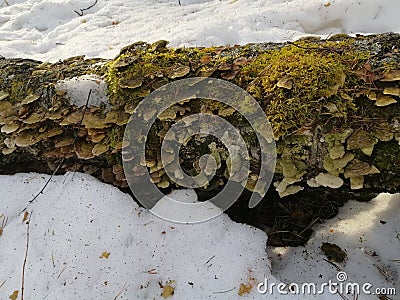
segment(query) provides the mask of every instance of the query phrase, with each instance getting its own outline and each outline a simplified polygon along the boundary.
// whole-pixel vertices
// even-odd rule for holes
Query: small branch
[[[333,266],[334,266],[337,271],[343,271],[343,269],[336,264],[324,258],[323,260],[327,262]]]
[[[25,257],[24,258],[22,272],[21,293],[21,300],[25,299],[24,298],[24,288],[25,270],[27,260],[29,244],[29,234],[30,222],[33,211],[31,211],[30,215],[27,222],[26,221],[27,226],[27,230],[26,245]]]
[[[126,291],[126,290],[129,286],[130,285],[125,283],[123,287],[114,298],[113,300],[115,300],[121,295],[122,295],[123,292]]]
[[[57,172],[63,163],[65,159],[65,156],[60,162],[49,178],[39,192],[35,195],[33,199],[32,198],[23,210],[19,212],[18,216],[20,215],[27,210],[28,207],[43,193],[45,189],[52,179],[53,177]]]
[[[300,231],[299,235],[301,235],[301,237],[303,233],[307,230],[311,228],[312,228],[312,226],[317,222],[322,220],[318,217],[319,218],[314,219],[314,221],[313,221],[306,227],[301,231]]]
[[[5,284],[6,280],[5,280],[0,284],[0,288]]]
[[[78,128],[78,130],[81,126],[86,113],[86,111],[88,107],[92,91],[92,89],[90,89],[88,94],[86,102],[84,108],[83,112],[82,117],[79,123]],[[73,144],[72,145],[74,149],[75,153],[76,151],[76,141],[78,137],[78,133],[76,132],[74,136]],[[72,180],[74,175],[75,175],[76,169],[75,167],[74,170],[73,175],[71,180]],[[76,157],[75,158],[76,160]]]
[[[64,266],[64,267],[61,271],[57,277],[57,278],[61,278],[60,277],[62,274],[67,268],[67,266]]]
[[[214,255],[204,264],[206,265],[214,258],[215,258],[216,255]]]
[[[1,215],[3,216],[0,216],[1,217],[3,218],[2,222],[0,226],[0,236],[2,236],[3,232],[4,229],[7,224],[8,220],[8,217],[4,216],[6,215]]]
[[[213,292],[213,294],[220,294],[227,293],[235,289],[235,287],[234,287],[230,289],[225,291],[221,291]]]
[[[324,51],[330,51],[340,55],[341,54],[344,52],[344,49],[337,48],[323,47],[305,47],[297,44],[293,42],[288,41],[287,43],[301,49],[307,50]]]
[[[96,5],[98,1],[99,0],[95,0],[95,2],[91,5],[89,7],[82,9],[80,9],[80,12],[79,12],[75,10],[73,11],[80,16],[83,16],[84,12],[85,11],[90,9]]]

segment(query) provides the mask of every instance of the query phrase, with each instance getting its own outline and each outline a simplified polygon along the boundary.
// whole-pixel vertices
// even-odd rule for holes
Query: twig
[[[8,220],[8,216],[7,218],[5,215],[1,215],[3,216],[0,216],[1,217],[3,218],[2,222],[0,226],[0,237],[2,234],[4,229],[7,224]]]
[[[337,271],[343,271],[343,269],[336,264],[324,258],[323,260],[327,262],[333,266],[334,266]]]
[[[63,163],[65,159],[65,157],[64,157],[53,172],[49,178],[39,192],[35,195],[33,199],[32,198],[23,210],[19,212],[18,216],[25,212],[28,207],[43,193],[45,189],[52,179],[53,177],[57,172]]]
[[[300,232],[299,234],[301,235],[307,230],[311,228],[316,222],[322,220],[319,218],[315,218],[317,219],[313,219],[315,220],[313,221],[306,227],[301,231]]]
[[[274,231],[267,234],[269,235],[276,234],[285,233],[289,233],[303,240],[305,240],[307,239],[302,236],[294,232],[292,232],[288,230],[281,230],[279,231]]]
[[[25,256],[24,258],[22,272],[21,293],[21,300],[25,299],[24,298],[24,288],[25,270],[27,260],[29,244],[29,234],[30,222],[33,211],[31,211],[30,215],[26,223],[27,224],[27,228],[26,247]]]
[[[25,211],[44,191],[45,189],[64,162],[65,160],[65,156],[64,156],[53,172],[40,191],[36,194],[34,198],[30,200],[26,207],[21,211],[20,211],[18,215],[19,215]],[[78,128],[80,128],[82,124],[85,115],[89,102],[91,95],[92,91],[90,88],[88,95],[87,100],[85,104],[83,112],[82,117],[79,123]],[[75,144],[79,134],[75,134],[73,142],[73,146],[76,153],[76,151]]]
[[[126,292],[126,290],[129,286],[130,285],[125,283],[123,287],[114,298],[113,300],[116,300],[125,290]]]
[[[56,267],[54,261],[54,252],[52,252],[51,258],[53,266],[54,269]]]
[[[5,280],[0,284],[0,288],[5,284],[6,280]]]
[[[86,8],[80,9],[80,12],[79,12],[75,10],[73,11],[80,16],[83,16],[84,12],[84,11],[88,10],[93,7],[97,4],[98,0],[95,0],[95,2],[93,4]]]
[[[213,294],[220,294],[227,293],[235,289],[235,287],[232,288],[228,290],[224,291],[213,292]]]
[[[64,267],[61,271],[57,277],[57,278],[61,278],[60,277],[62,274],[67,268],[67,266],[64,266]]]
[[[327,47],[307,47],[301,46],[293,42],[288,41],[287,43],[301,49],[307,50],[324,51],[330,51],[340,55],[340,53],[341,55],[344,51],[345,50],[340,48],[338,49]]]
[[[206,265],[217,255],[213,255],[205,264]]]
[[[82,115],[82,117],[79,123],[78,130],[81,126],[86,113],[86,111],[88,107],[92,91],[92,89],[90,89],[88,94],[87,98]],[[78,133],[76,132],[74,136],[73,145],[72,143],[75,152],[76,154],[76,141],[78,137]],[[74,170],[73,175],[71,180],[72,180],[75,174],[76,170],[76,168],[74,168]],[[76,165],[76,160],[75,163]]]

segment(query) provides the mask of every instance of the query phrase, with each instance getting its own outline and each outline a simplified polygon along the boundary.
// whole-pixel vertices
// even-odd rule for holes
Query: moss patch
[[[194,76],[217,77],[232,81],[252,94],[265,110],[277,138],[292,132],[302,126],[312,125],[321,114],[341,118],[345,118],[356,110],[352,97],[345,93],[346,87],[362,82],[355,72],[369,59],[369,53],[352,49],[351,45],[355,41],[349,37],[338,42],[332,41],[323,41],[315,43],[305,40],[283,46],[274,50],[264,50],[261,46],[257,48],[251,45],[240,47],[233,47],[174,49],[166,48],[166,44],[161,41],[151,45],[141,42],[129,46],[122,50],[120,55],[107,64],[106,78],[110,98],[114,107],[124,107],[129,114],[137,104],[153,90],[167,83],[181,78]],[[217,110],[226,109],[222,104]]]
[[[346,118],[355,108],[352,98],[348,94],[339,93],[339,89],[343,89],[357,79],[351,76],[352,71],[368,59],[369,54],[353,51],[337,51],[336,49],[345,49],[352,41],[348,40],[338,43],[328,41],[315,48],[315,43],[301,42],[287,45],[278,51],[274,50],[268,51],[260,55],[243,69],[246,76],[253,80],[248,84],[247,90],[263,105],[277,138],[303,126],[310,126],[323,115],[330,115],[336,117]]]

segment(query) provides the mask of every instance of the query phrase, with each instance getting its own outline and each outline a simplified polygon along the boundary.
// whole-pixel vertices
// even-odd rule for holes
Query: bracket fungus
[[[346,140],[350,135],[353,131],[352,129],[348,129],[341,132],[331,132],[324,135],[325,140],[328,144],[328,149],[330,157],[333,160],[341,158],[346,154],[344,146],[344,144]]]
[[[367,132],[363,130],[356,130],[347,140],[347,149],[350,150],[361,149],[362,152],[367,155],[371,156],[372,153],[375,145],[378,141],[374,136]]]
[[[349,163],[346,167],[344,171],[344,174],[345,178],[350,178],[351,189],[359,189],[363,188],[364,178],[364,176],[372,174],[377,174],[381,172],[374,166],[356,159],[355,159]]]
[[[343,179],[338,176],[333,175],[329,173],[319,173],[316,177],[311,179],[307,182],[310,186],[315,187],[322,186],[336,189],[341,187],[344,183]]]
[[[396,69],[395,70],[391,70],[385,73],[382,79],[380,79],[380,81],[387,82],[396,81],[400,81],[400,70]]]
[[[344,169],[350,161],[351,161],[355,158],[354,154],[350,153],[346,153],[342,158],[336,159],[333,160],[329,155],[326,155],[323,162],[323,166],[325,170],[332,174],[332,175],[339,176],[339,174],[344,172]]]

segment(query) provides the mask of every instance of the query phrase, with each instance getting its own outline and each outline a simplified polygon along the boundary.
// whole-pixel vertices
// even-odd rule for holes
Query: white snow
[[[76,77],[59,81],[55,86],[56,89],[62,92],[65,92],[70,101],[71,104],[80,107],[85,106],[88,102],[88,106],[99,106],[103,104],[108,107],[110,106],[108,99],[106,95],[106,84],[104,80],[98,76],[93,74],[83,75]],[[89,92],[91,92],[91,96],[89,102],[87,100]]]
[[[72,56],[85,54],[90,57],[113,58],[121,47],[140,40],[150,42],[162,39],[170,41],[170,46],[205,46],[259,42],[292,40],[307,34],[319,34],[328,35],[336,33],[373,33],[400,30],[400,20],[397,15],[400,10],[400,1],[394,0],[377,1],[373,0],[285,0],[181,0],[181,7],[176,0],[100,0],[91,8],[83,11],[83,17],[74,12],[90,7],[95,1],[73,0],[25,0],[0,0],[0,54],[7,57],[27,57],[40,60],[56,61]]]
[[[25,296],[30,299],[112,299],[121,291],[120,299],[159,299],[163,290],[159,284],[170,285],[175,289],[173,299],[237,299],[240,284],[251,284],[253,288],[249,294],[243,295],[243,299],[265,299],[266,295],[257,292],[257,285],[267,279],[269,283],[310,283],[321,284],[330,280],[337,283],[336,276],[338,270],[324,260],[320,248],[322,242],[335,243],[347,251],[348,261],[337,266],[349,276],[347,282],[362,284],[369,281],[376,288],[399,288],[400,256],[400,195],[381,195],[369,203],[348,202],[338,216],[319,227],[306,247],[290,248],[269,248],[270,261],[265,250],[267,238],[265,232],[247,225],[234,223],[224,214],[206,222],[193,225],[185,225],[166,222],[138,206],[129,195],[88,175],[77,173],[68,173],[64,176],[55,176],[41,195],[32,204],[28,203],[42,188],[50,176],[31,173],[0,177],[1,202],[0,215],[0,225],[5,223],[0,240],[0,299],[7,299],[16,290],[21,291],[22,272],[27,240],[27,225],[22,211],[26,206],[30,216],[29,240],[24,279]],[[192,202],[196,195],[190,190],[178,190],[168,196],[182,202]],[[338,295],[332,295],[325,291],[318,299],[338,299]],[[308,299],[312,296],[290,295],[286,299]],[[284,296],[274,290],[274,295],[268,295],[269,299],[279,299]],[[377,299],[362,294],[363,299]]]
[[[282,297],[275,291],[274,296],[258,294],[256,284],[267,278],[269,283],[324,283],[329,280],[336,281],[337,270],[323,259],[320,247],[323,242],[335,243],[347,251],[348,261],[336,265],[349,276],[347,282],[372,283],[374,288],[396,287],[399,294],[400,242],[400,196],[383,194],[368,203],[348,202],[340,211],[339,215],[319,226],[306,247],[268,248],[269,259],[264,247],[268,238],[264,232],[246,225],[233,223],[225,214],[201,224],[187,225],[168,223],[138,207],[132,199],[111,186],[103,184],[88,175],[67,173],[67,175],[54,177],[43,193],[26,209],[31,217],[29,228],[29,245],[24,275],[25,299],[159,299],[163,290],[159,284],[172,286],[176,290],[171,299],[237,299],[240,283],[254,286],[249,294],[244,294],[243,299],[307,299],[311,297],[297,295]],[[140,40],[151,42],[161,39],[169,40],[171,46],[204,46],[292,40],[308,34],[328,35],[339,33],[376,33],[400,30],[400,0],[183,0],[179,6],[178,0],[100,0],[95,4],[95,0],[0,0],[0,55],[7,57],[22,57],[53,62],[77,55],[111,58],[118,54],[120,48]],[[27,240],[27,225],[20,212],[44,185],[49,176],[37,174],[19,174],[12,176],[0,176],[0,299],[8,299],[15,290],[21,295],[22,272]],[[85,103],[89,88],[104,95],[104,85],[99,79],[90,76],[60,83],[59,87],[68,93],[72,102],[79,106]],[[195,202],[194,191],[175,191],[171,196],[178,201]],[[341,299],[339,295],[326,294],[315,297],[321,299]],[[376,296],[361,295],[359,299],[376,299]],[[155,209],[166,209],[161,201]]]
[[[175,290],[174,299],[224,299],[237,295],[240,284],[247,283],[252,276],[258,281],[270,276],[270,262],[265,251],[267,237],[265,233],[255,228],[233,222],[224,214],[210,221],[194,225],[185,225],[170,223],[156,217],[136,204],[130,196],[109,185],[100,182],[91,176],[78,173],[68,173],[64,176],[55,176],[42,195],[33,202],[27,209],[31,216],[29,232],[29,244],[25,276],[25,294],[27,299],[112,299],[123,289],[122,299],[158,299],[162,291],[159,282],[165,285],[170,281]],[[25,213],[19,214],[45,183],[49,176],[30,173],[11,176],[0,176],[1,203],[0,214],[0,225],[3,218],[9,218],[1,236],[0,267],[0,299],[8,299],[14,290],[21,290],[22,267],[26,250],[27,226],[22,220]],[[173,194],[178,200],[188,198],[187,191],[182,190]],[[110,254],[108,258],[101,258],[104,251]],[[254,289],[250,299],[258,296]]]
[[[324,242],[338,245],[347,252],[348,261],[338,265],[348,276],[347,282],[354,282],[362,284],[366,282],[373,284],[372,292],[376,288],[395,287],[399,298],[400,283],[400,195],[381,194],[369,203],[350,201],[341,209],[339,215],[317,227],[315,234],[305,247],[290,248],[286,247],[281,248],[273,247],[268,249],[272,263],[272,274],[286,283],[294,282],[298,283],[305,282],[321,283],[334,278],[338,272],[335,267],[323,260],[325,256],[321,255],[320,245]],[[377,299],[372,295],[363,295],[360,299]]]

